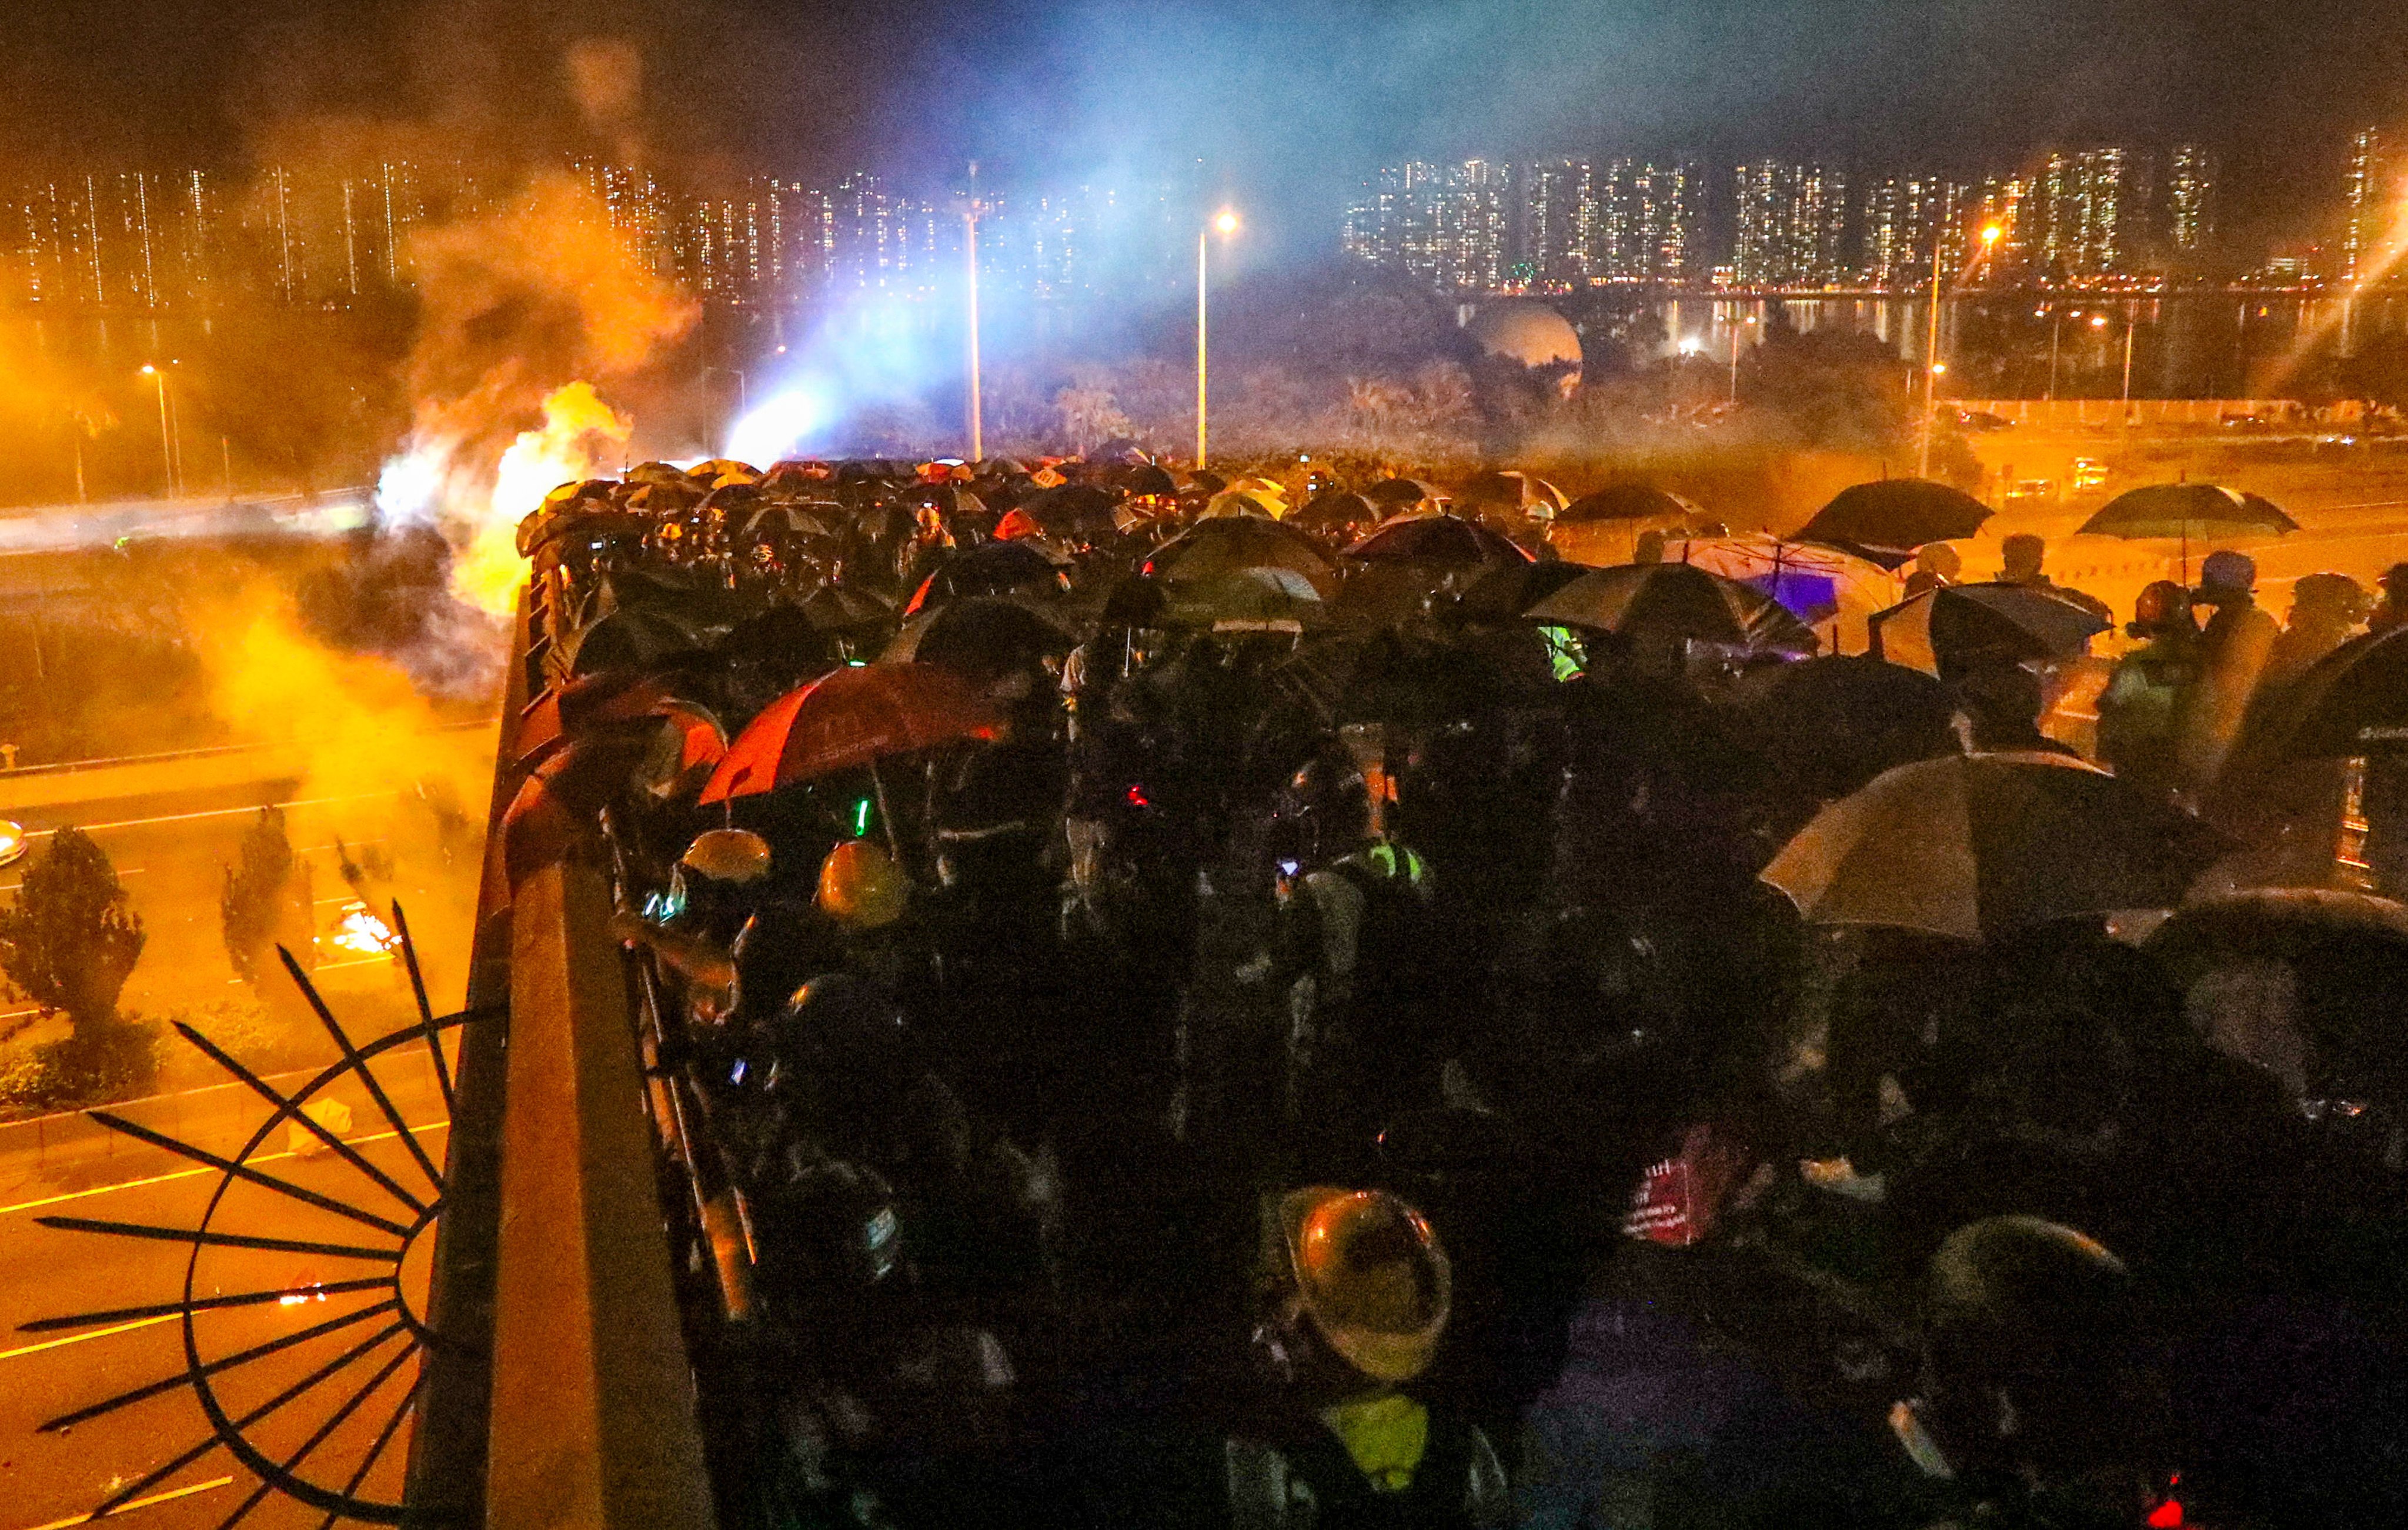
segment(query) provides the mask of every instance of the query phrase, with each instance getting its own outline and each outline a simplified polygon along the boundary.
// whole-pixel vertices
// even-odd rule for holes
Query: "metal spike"
[[[277,1301],[293,1294],[288,1290],[279,1289],[194,1298],[187,1300],[35,1320],[19,1325],[19,1332],[38,1333],[188,1312],[245,1307]],[[392,1276],[379,1276],[344,1281],[317,1283],[308,1288],[311,1294],[334,1294],[392,1286]]]
[[[218,1530],[231,1530],[271,1489],[281,1488],[293,1496],[291,1484],[295,1480],[295,1468],[396,1371],[416,1355],[420,1348],[415,1340],[399,1354],[393,1358],[326,1419],[272,1474],[263,1474],[261,1482],[251,1494],[219,1524]]]
[[[36,1433],[53,1433],[138,1401],[191,1384],[213,1375],[400,1308],[395,1297],[343,1315],[164,1380],[145,1385],[39,1424]],[[393,1327],[408,1328],[407,1323]]]
[[[423,1368],[420,1377],[404,1395],[342,1490],[340,1497],[352,1499],[398,1430],[399,1426],[417,1404],[418,1394],[423,1384],[424,1373]],[[340,1509],[330,1510],[318,1530],[332,1530],[342,1515]]]
[[[388,1097],[378,1080],[289,950],[280,945],[277,951],[286,969],[339,1047],[345,1058],[379,1108],[438,1192],[444,1184],[443,1175],[424,1151]]]
[[[326,1129],[294,1103],[182,1020],[173,1022],[179,1033],[278,1108],[279,1112],[313,1134],[319,1140],[417,1213],[424,1213],[430,1207]]]
[[[221,1233],[199,1229],[185,1229],[62,1216],[44,1216],[35,1219],[39,1224],[63,1229],[206,1246],[309,1253],[326,1256],[397,1264],[402,1255],[402,1249],[378,1250],[358,1246]]]
[[[94,1109],[86,1113],[112,1129],[309,1205],[346,1217],[405,1239],[410,1235],[409,1227],[236,1162],[229,1160],[104,1110]]]
[[[391,904],[394,928],[399,937],[404,962],[411,985],[427,1047],[449,1113],[456,1108],[453,1081],[443,1051],[426,986],[402,906],[396,897]]]
[[[165,1466],[123,1487],[92,1512],[91,1519],[100,1520],[164,1479],[223,1443],[249,1466],[253,1464],[245,1457],[246,1446],[238,1450],[233,1442],[240,1439],[240,1432],[310,1390],[330,1376],[394,1335],[408,1332],[406,1324],[395,1323],[323,1365],[238,1420],[230,1421],[224,1429]]]

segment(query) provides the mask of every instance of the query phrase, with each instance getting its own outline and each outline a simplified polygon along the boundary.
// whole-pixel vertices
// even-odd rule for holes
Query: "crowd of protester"
[[[1186,476],[1114,453],[1064,464],[657,465],[562,490],[531,520],[529,778],[508,819],[512,862],[535,859],[547,824],[598,826],[659,1068],[686,1104],[673,1205],[694,1256],[682,1278],[715,1474],[730,1523],[884,1525],[2346,1525],[2408,1519],[2408,1374],[2401,1323],[2408,949],[2389,762],[2287,752],[2285,729],[2402,619],[2408,565],[2373,598],[2341,575],[2302,579],[2278,628],[2237,552],[2143,593],[2098,702],[2097,767],[2073,758],[2050,708],[2079,663],[1932,619],[1933,665],[1816,652],[1813,630],[1744,585],[1661,563],[1592,572],[1557,555],[1547,510],[1510,476],[1455,496],[1420,481]],[[1899,595],[2036,591],[2104,627],[2104,606],[2050,583],[2037,538],[2012,537],[2001,579],[1966,586],[1953,548],[1925,547]],[[1838,838],[1873,812],[1891,885],[1873,897]],[[711,1197],[734,1208],[742,1237],[711,1243]],[[2151,894],[2094,893],[2145,861]],[[1947,894],[1973,923],[1862,908],[1927,908]],[[1900,800],[1961,767],[1928,810]]]

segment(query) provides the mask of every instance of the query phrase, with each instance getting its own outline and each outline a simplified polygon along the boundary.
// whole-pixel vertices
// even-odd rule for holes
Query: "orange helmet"
[[[901,918],[909,894],[909,882],[884,848],[864,838],[839,843],[823,862],[815,898],[819,907],[840,922],[860,929],[878,929]]]
[[[1364,1375],[1391,1383],[1410,1380],[1428,1368],[1451,1312],[1451,1265],[1427,1220],[1403,1200],[1386,1192],[1315,1187],[1290,1193],[1280,1205],[1290,1274],[1313,1325],[1340,1358]]]

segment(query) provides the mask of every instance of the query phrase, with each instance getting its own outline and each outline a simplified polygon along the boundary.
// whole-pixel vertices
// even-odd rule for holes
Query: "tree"
[[[226,870],[221,901],[222,924],[226,950],[236,974],[256,992],[279,976],[280,966],[272,953],[277,945],[286,946],[305,968],[314,966],[312,878],[308,865],[291,847],[281,808],[265,806],[239,843],[237,866]]]
[[[11,994],[69,1018],[71,1035],[36,1050],[36,1094],[49,1108],[132,1097],[149,1087],[157,1073],[157,1054],[152,1028],[119,1012],[118,1000],[144,948],[146,935],[106,853],[91,838],[70,826],[57,831],[48,851],[28,866],[16,903],[0,910],[0,971],[5,971]]]

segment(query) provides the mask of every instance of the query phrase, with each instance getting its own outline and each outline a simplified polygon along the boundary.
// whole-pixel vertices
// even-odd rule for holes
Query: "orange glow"
[[[528,565],[517,553],[514,536],[520,521],[540,506],[546,493],[562,483],[617,471],[632,436],[633,421],[609,408],[591,383],[577,380],[554,391],[543,401],[544,424],[520,434],[499,461],[483,514],[478,518],[474,536],[454,565],[452,582],[455,593],[488,611],[506,614],[513,609]]]
[[[346,912],[328,939],[331,944],[357,955],[371,956],[388,954],[398,950],[398,936],[365,906],[355,906]]]
[[[1984,227],[1981,232],[1982,240],[1986,245],[1993,245],[2002,236],[2004,230],[2001,224],[1992,223]]]

